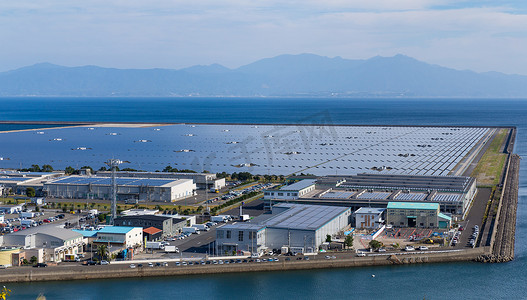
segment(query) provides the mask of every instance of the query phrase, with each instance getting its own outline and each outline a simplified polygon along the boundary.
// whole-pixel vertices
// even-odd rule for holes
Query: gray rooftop
[[[11,233],[9,234],[12,235],[25,236],[35,234],[43,234],[55,237],[62,240],[69,240],[84,236],[79,233],[72,230],[68,229],[61,228],[53,225],[42,225],[44,226],[33,227],[23,230]]]
[[[348,210],[350,209],[346,207],[331,206],[311,205],[285,203],[281,204],[277,204],[272,208],[285,208],[286,210],[276,215],[271,217],[265,221],[265,225],[268,227],[289,229],[306,230],[316,230]]]
[[[362,207],[360,208],[353,213],[358,214],[380,214],[382,213],[387,209],[383,208],[376,208],[366,207]]]
[[[323,185],[333,185],[338,181],[345,179],[345,182],[341,183],[340,187],[344,188],[389,189],[414,190],[433,190],[455,192],[466,192],[474,182],[474,178],[458,176],[434,176],[412,175],[378,174],[368,174],[364,173],[351,176],[327,176],[318,180],[318,184]]]
[[[316,180],[309,179],[305,179],[297,182],[290,185],[284,186],[281,187],[280,190],[291,191],[299,191],[315,184],[316,182]]]

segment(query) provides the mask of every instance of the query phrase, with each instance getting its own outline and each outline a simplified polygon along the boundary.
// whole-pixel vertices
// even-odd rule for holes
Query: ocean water
[[[527,237],[527,179],[524,160],[520,172],[520,194],[516,232],[515,261],[502,264],[456,263],[283,272],[266,272],[250,274],[229,274],[110,280],[13,284],[7,286],[13,291],[11,299],[35,299],[41,292],[49,299],[121,299],[196,298],[219,299],[317,299],[328,297],[346,299],[527,299]],[[123,99],[119,98],[98,99],[40,98],[10,98],[0,100],[1,107],[0,120],[50,121],[153,122],[244,123],[311,123],[385,125],[466,125],[489,126],[516,126],[518,130],[515,152],[523,156],[527,150],[527,100],[484,99],[294,99],[188,98],[184,99],[146,98]]]

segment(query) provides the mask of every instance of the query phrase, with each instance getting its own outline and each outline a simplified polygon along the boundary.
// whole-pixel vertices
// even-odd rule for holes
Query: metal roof
[[[43,234],[51,236],[63,240],[69,240],[77,238],[82,237],[82,234],[69,229],[60,228],[53,225],[45,225],[43,226],[33,227],[23,230],[16,232],[10,233],[10,235],[25,236],[35,234]]]
[[[440,212],[439,214],[438,212],[438,217],[444,219],[451,221],[452,219],[451,217],[444,214]]]
[[[439,208],[439,204],[437,203],[427,203],[407,202],[389,202],[387,208],[390,209],[409,209],[430,210],[438,210]]]
[[[366,207],[362,207],[360,208],[353,213],[356,214],[380,214],[382,213],[387,209],[383,208],[376,208]]]
[[[139,228],[142,232],[142,228],[140,227],[135,227],[117,226],[106,226],[104,227],[97,232],[99,233],[118,234],[126,234],[135,228]]]
[[[115,179],[118,186],[154,186],[156,187],[177,185],[178,184],[189,181],[191,179],[168,179],[146,178],[122,178],[120,177]],[[107,177],[87,176],[67,176],[65,177],[61,177],[57,179],[47,183],[48,184],[60,184],[83,185],[104,185],[108,186],[111,185],[111,178]]]
[[[316,182],[316,180],[310,179],[306,179],[297,182],[290,185],[284,186],[281,187],[280,190],[287,191],[299,191],[303,189],[307,188],[315,184]]]
[[[98,230],[84,230],[74,229],[72,230],[83,235],[83,237],[95,237],[97,234]]]
[[[265,221],[265,225],[269,228],[277,228],[303,230],[317,230],[335,218],[349,210],[351,208],[334,206],[310,205],[284,203],[282,204],[277,204],[273,207],[282,208],[286,208],[286,210],[276,215],[271,217]]]

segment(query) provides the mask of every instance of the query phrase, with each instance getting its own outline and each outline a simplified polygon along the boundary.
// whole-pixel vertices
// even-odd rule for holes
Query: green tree
[[[30,167],[32,168],[26,169],[30,172],[39,172],[41,171],[40,166],[39,166],[35,164],[34,164]]]
[[[376,240],[373,240],[369,242],[369,246],[371,249],[376,250],[382,247],[383,245],[382,243]]]
[[[107,246],[103,244],[98,246],[97,249],[96,253],[100,260],[109,260],[109,253],[108,248]]]
[[[33,187],[30,187],[26,188],[26,195],[29,197],[35,197],[36,193],[35,189]]]
[[[331,235],[328,234],[326,237],[326,242],[331,243],[332,240]]]
[[[76,172],[76,171],[73,167],[69,166],[65,168],[65,173],[68,174],[75,174]]]
[[[38,261],[37,257],[36,256],[32,256],[30,259],[30,263],[32,264],[36,264]]]
[[[44,172],[51,172],[53,171],[53,167],[51,165],[47,164],[46,164],[42,166],[41,171]]]
[[[344,245],[349,248],[353,247],[353,243],[354,239],[352,234],[347,235],[344,241]]]

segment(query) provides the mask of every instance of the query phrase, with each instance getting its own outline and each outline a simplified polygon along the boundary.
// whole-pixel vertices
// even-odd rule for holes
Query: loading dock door
[[[416,217],[414,216],[410,216],[406,217],[408,218],[408,227],[416,227]]]

